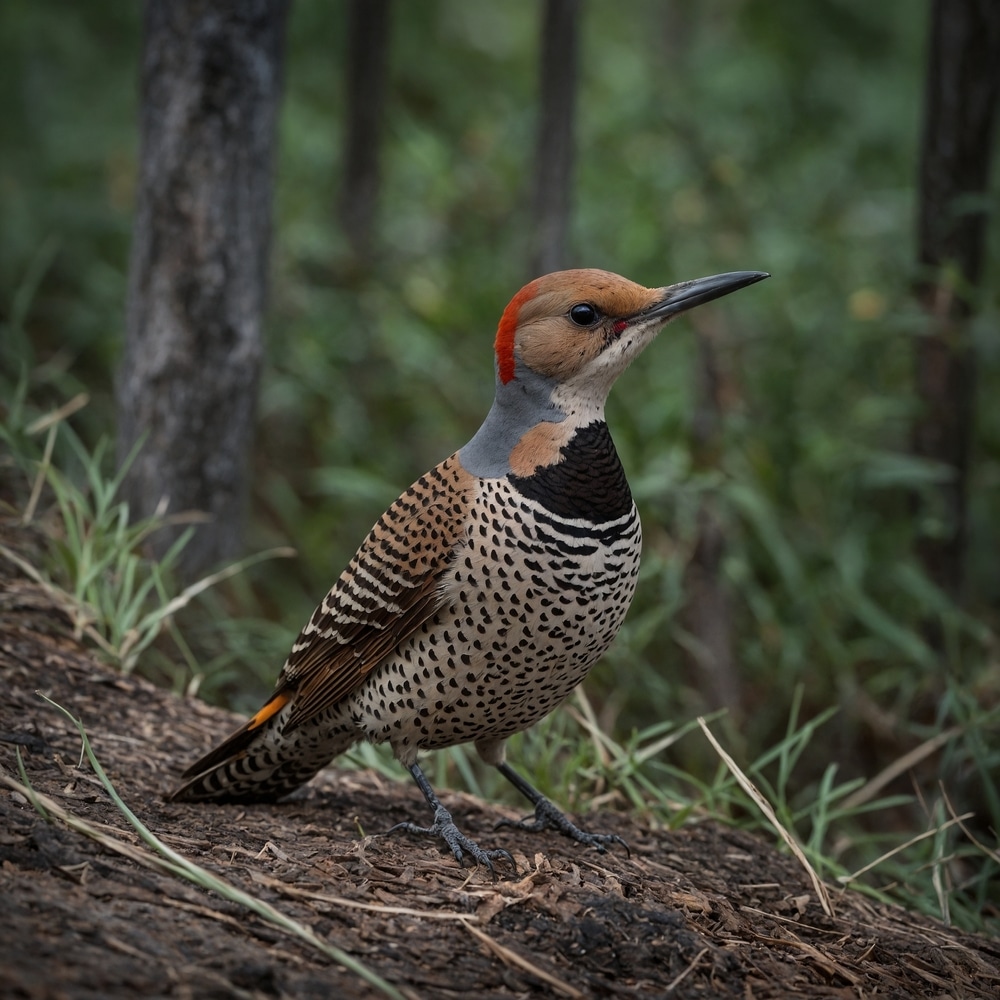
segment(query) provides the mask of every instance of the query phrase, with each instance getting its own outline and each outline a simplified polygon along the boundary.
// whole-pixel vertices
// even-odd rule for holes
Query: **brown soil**
[[[0,555],[0,881],[6,930],[0,960],[0,996],[13,998],[240,997],[372,997],[380,994],[351,972],[239,906],[148,866],[150,855],[80,756],[80,739],[70,723],[35,694],[41,689],[85,723],[100,761],[133,811],[169,846],[311,928],[413,997],[641,996],[662,997],[995,997],[1000,994],[1000,945],[851,893],[832,892],[836,917],[825,916],[801,867],[761,839],[706,822],[675,832],[651,831],[623,816],[602,814],[588,825],[620,834],[631,845],[631,857],[586,851],[554,835],[491,829],[506,811],[458,792],[442,796],[461,826],[480,842],[512,850],[521,872],[494,884],[483,871],[463,869],[433,843],[404,836],[369,835],[404,819],[427,822],[426,807],[416,789],[364,772],[330,769],[297,800],[276,806],[200,806],[167,803],[163,796],[188,761],[234,725],[231,715],[194,701],[183,701],[136,678],[112,675],[70,638],[47,597]],[[20,790],[14,747],[20,747],[32,788],[99,832],[103,842],[40,815]]]

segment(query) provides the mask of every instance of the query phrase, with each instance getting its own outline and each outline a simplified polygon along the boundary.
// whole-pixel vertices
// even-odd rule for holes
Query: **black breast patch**
[[[629,486],[606,422],[597,421],[578,429],[568,443],[561,448],[562,460],[555,464],[538,468],[533,475],[523,477],[509,474],[507,479],[522,496],[538,502],[553,514],[565,518],[580,518],[597,524],[624,517],[632,510],[632,498]]]

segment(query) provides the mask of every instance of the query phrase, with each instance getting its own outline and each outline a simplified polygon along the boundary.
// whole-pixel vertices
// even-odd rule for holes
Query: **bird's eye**
[[[599,314],[596,308],[592,305],[588,303],[578,303],[569,310],[569,315],[572,322],[578,326],[585,327],[593,325],[599,319]]]

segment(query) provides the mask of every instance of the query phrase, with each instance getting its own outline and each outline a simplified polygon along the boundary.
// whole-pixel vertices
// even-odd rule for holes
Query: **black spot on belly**
[[[628,483],[606,423],[597,421],[577,430],[571,440],[560,451],[561,461],[549,466],[539,466],[532,475],[524,477],[509,474],[508,479],[514,488],[525,497],[537,501],[554,514],[566,518],[578,518],[598,523],[614,520],[626,516],[632,509],[632,498]]]

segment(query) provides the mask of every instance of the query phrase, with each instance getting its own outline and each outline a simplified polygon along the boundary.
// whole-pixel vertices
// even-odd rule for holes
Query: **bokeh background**
[[[713,752],[698,733],[668,739],[697,715],[724,709],[712,724],[737,758],[775,792],[810,843],[848,871],[862,858],[947,820],[940,781],[957,807],[976,811],[983,841],[994,846],[1000,817],[996,611],[1000,588],[1000,437],[996,170],[991,187],[987,263],[970,330],[977,365],[966,575],[958,600],[933,585],[916,554],[917,540],[940,529],[929,501],[943,470],[913,455],[914,347],[928,323],[915,298],[917,196],[929,5],[911,0],[677,0],[673,3],[589,1],[583,6],[568,264],[608,268],[652,286],[727,270],[767,269],[773,278],[675,323],[617,385],[607,415],[643,517],[646,542],[641,589],[620,639],[585,685],[586,699],[514,746],[537,781],[572,803],[625,804],[613,781],[627,771],[630,802],[663,823],[705,808],[740,819]],[[254,567],[183,617],[186,655],[164,642],[139,663],[149,676],[246,711],[269,689],[291,640],[381,510],[417,475],[468,440],[492,400],[492,337],[503,305],[531,275],[531,189],[537,125],[540,4],[524,0],[494,4],[447,0],[393,5],[378,204],[370,264],[359,270],[337,216],[344,148],[346,20],[342,4],[299,2],[291,8],[277,160],[266,364],[260,391],[248,551],[290,543],[299,556]],[[91,400],[71,421],[89,447],[114,434],[113,378],[121,352],[129,244],[136,193],[140,4],[6,1],[0,9],[0,303],[4,396],[29,372],[29,409],[41,414],[84,390]],[[837,832],[815,815],[816,802],[843,804],[858,784],[933,739],[938,743],[880,793],[900,793],[871,816],[847,815]],[[969,913],[996,912],[996,865],[981,854],[951,876],[966,887]],[[901,882],[964,850],[950,830],[924,839]],[[463,754],[441,755],[437,776],[496,791]],[[586,725],[589,717],[613,740],[604,745]]]

